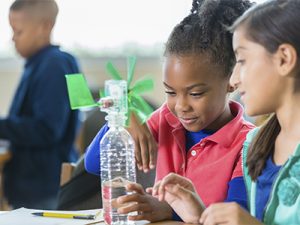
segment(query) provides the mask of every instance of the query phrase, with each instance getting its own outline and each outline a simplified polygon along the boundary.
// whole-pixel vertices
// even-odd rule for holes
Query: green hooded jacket
[[[279,172],[278,176],[273,183],[269,199],[265,208],[263,219],[263,223],[267,225],[300,225],[300,157],[300,141],[293,153],[282,167]],[[248,207],[250,210],[251,215],[255,217],[256,182],[251,180],[246,163],[249,145],[257,133],[260,128],[255,128],[249,132],[243,146],[242,157],[242,163],[245,183],[246,185],[248,200]]]

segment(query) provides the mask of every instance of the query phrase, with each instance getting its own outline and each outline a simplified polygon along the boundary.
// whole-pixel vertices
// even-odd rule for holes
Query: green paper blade
[[[138,95],[134,94],[130,94],[129,96],[130,100],[130,107],[132,107],[139,111],[141,111],[146,117],[150,116],[150,115],[153,111],[152,107],[141,97]]]
[[[94,100],[83,75],[81,74],[69,74],[65,75],[66,78],[68,91],[70,103],[72,109],[76,109],[84,107],[90,107],[99,105],[94,101]]]
[[[148,91],[153,90],[154,86],[154,84],[153,79],[145,77],[146,78],[141,78],[140,80],[136,81],[132,88],[131,87],[130,91],[135,93],[136,94],[142,93]]]
[[[131,84],[134,72],[136,63],[136,57],[134,57],[132,56],[128,58],[127,63],[127,86],[130,87],[130,83]]]
[[[139,122],[143,124],[144,123],[147,121],[148,117],[148,116],[144,114],[144,113],[137,109],[133,107],[130,107],[129,109],[130,111],[135,113],[135,114],[139,120]]]
[[[118,80],[122,80],[122,77],[121,77],[119,72],[117,70],[113,65],[111,62],[108,62],[106,66],[106,68],[107,72],[111,75],[113,79]]]
[[[104,89],[100,89],[99,92],[99,97],[101,98],[105,97],[105,90]]]

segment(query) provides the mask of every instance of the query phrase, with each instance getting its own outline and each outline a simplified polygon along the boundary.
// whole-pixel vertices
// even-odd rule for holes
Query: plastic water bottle
[[[105,83],[106,90],[106,96],[112,101],[111,104],[103,104],[107,107],[104,111],[109,112],[105,119],[108,121],[109,131],[105,134],[100,142],[100,157],[101,171],[102,191],[103,211],[106,224],[134,224],[134,222],[127,219],[128,215],[126,214],[117,214],[117,208],[121,206],[116,201],[117,198],[124,195],[131,194],[126,191],[125,186],[130,182],[136,182],[135,160],[134,151],[134,141],[130,135],[124,127],[126,119],[125,112],[127,112],[127,84],[124,80],[123,82],[113,80]]]

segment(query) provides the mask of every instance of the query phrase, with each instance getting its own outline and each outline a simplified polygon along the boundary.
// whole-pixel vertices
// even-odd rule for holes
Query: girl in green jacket
[[[243,163],[245,183],[248,195],[248,203],[250,214],[235,203],[218,203],[210,205],[203,213],[200,209],[201,201],[195,192],[193,186],[190,181],[172,173],[154,186],[153,194],[167,201],[185,222],[198,223],[205,225],[215,225],[219,224],[234,225],[254,224],[281,225],[300,225],[300,219],[300,107],[300,0],[271,0],[255,6],[238,19],[230,29],[233,31],[233,46],[236,57],[236,64],[231,79],[231,84],[239,90],[247,115],[254,116],[268,114],[273,114],[269,120],[261,127],[256,129],[249,133],[243,149]]]

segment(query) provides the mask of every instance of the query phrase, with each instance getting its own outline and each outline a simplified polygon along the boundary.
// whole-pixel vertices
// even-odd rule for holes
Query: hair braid
[[[207,54],[212,62],[224,68],[224,76],[230,76],[235,60],[234,54],[232,48],[232,35],[227,28],[245,11],[252,5],[248,0],[193,0],[192,7],[190,14],[181,21],[173,30],[166,44],[165,55],[174,54],[180,55],[195,54],[197,55],[202,54]]]

